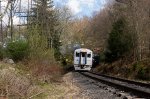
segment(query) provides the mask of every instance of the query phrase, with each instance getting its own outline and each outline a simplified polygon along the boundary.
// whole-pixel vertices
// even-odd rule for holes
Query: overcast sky
[[[72,14],[76,17],[88,16],[92,16],[93,13],[100,10],[101,9],[103,9],[106,3],[106,0],[54,0],[54,4],[57,8],[58,5],[59,7],[66,6],[71,9]],[[25,7],[27,7],[28,0],[22,0],[22,5],[23,9]],[[19,21],[19,19],[16,15],[14,18],[14,24],[17,24]],[[2,0],[2,6],[6,6],[7,2],[4,2],[8,0],[4,0],[4,1]],[[3,20],[6,24],[7,22],[8,18],[4,17],[6,18],[3,18]]]
[[[69,7],[74,15],[77,16],[82,16],[80,17],[85,16],[90,16],[94,13],[92,12],[98,11],[103,8],[105,7],[103,6],[107,3],[106,2],[105,0],[54,0],[54,4],[57,6],[64,6],[64,5]]]

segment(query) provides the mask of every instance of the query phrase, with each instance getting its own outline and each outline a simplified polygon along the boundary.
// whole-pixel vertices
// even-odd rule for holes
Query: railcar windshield
[[[76,52],[76,57],[80,57],[80,53],[78,52]]]

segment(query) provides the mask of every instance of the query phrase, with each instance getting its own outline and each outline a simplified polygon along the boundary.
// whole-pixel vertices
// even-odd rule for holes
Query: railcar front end
[[[92,63],[93,58],[92,60],[93,54],[93,53],[90,49],[80,48],[81,49],[76,49],[74,52],[74,68],[76,71],[81,70],[90,71],[92,67],[92,65],[93,61]]]

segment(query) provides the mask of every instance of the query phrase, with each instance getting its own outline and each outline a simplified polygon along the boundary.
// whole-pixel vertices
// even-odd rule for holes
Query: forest
[[[80,47],[92,49],[94,53],[99,55],[100,59],[100,64],[94,68],[94,71],[102,73],[121,77],[126,78],[150,81],[150,77],[150,9],[150,0],[104,0],[107,2],[101,10],[95,12],[90,16],[74,17],[70,8],[66,6],[59,7],[54,5],[54,0],[26,0],[26,4],[23,8],[23,0],[5,0],[6,4],[2,11],[2,1],[0,0],[0,41],[0,60],[1,58],[0,67],[0,88],[7,87],[7,84],[11,86],[10,88],[6,88],[15,97],[23,97],[26,99],[30,99],[34,96],[42,92],[38,85],[42,86],[46,83],[49,83],[53,81],[57,81],[66,71],[72,65],[73,57],[73,53],[75,49]],[[17,16],[19,19],[19,23],[15,25],[15,20],[13,19]],[[4,63],[11,63],[9,65]]]

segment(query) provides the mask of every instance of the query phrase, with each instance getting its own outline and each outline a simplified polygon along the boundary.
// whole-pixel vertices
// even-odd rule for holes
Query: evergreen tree
[[[36,33],[37,33],[42,36],[46,36],[44,37],[47,38],[47,47],[49,48],[53,48],[55,51],[55,53],[59,53],[59,54],[56,55],[60,55],[59,49],[60,44],[59,40],[60,42],[60,34],[58,30],[57,29],[57,28],[59,24],[58,17],[57,19],[56,11],[53,6],[53,1],[51,0],[34,0],[35,6],[36,7],[32,8],[32,13],[30,13],[30,16],[34,16],[29,18],[29,22],[30,26],[29,27],[29,31],[31,31],[36,28]]]
[[[38,26],[38,30],[41,35],[50,36],[48,37],[52,36],[52,33],[54,33],[54,28],[57,24],[57,20],[55,15],[55,11],[53,7],[53,2],[50,0],[36,0],[34,1],[36,6],[33,8],[32,9],[32,13],[31,13],[33,17],[31,18],[29,22],[30,22],[32,26]]]
[[[130,51],[130,50],[132,47],[131,39],[131,35],[129,33],[125,32],[125,20],[122,18],[118,20],[113,24],[113,28],[110,34],[109,35],[108,44],[106,54],[106,61],[110,62],[114,61],[123,56],[126,52]]]

